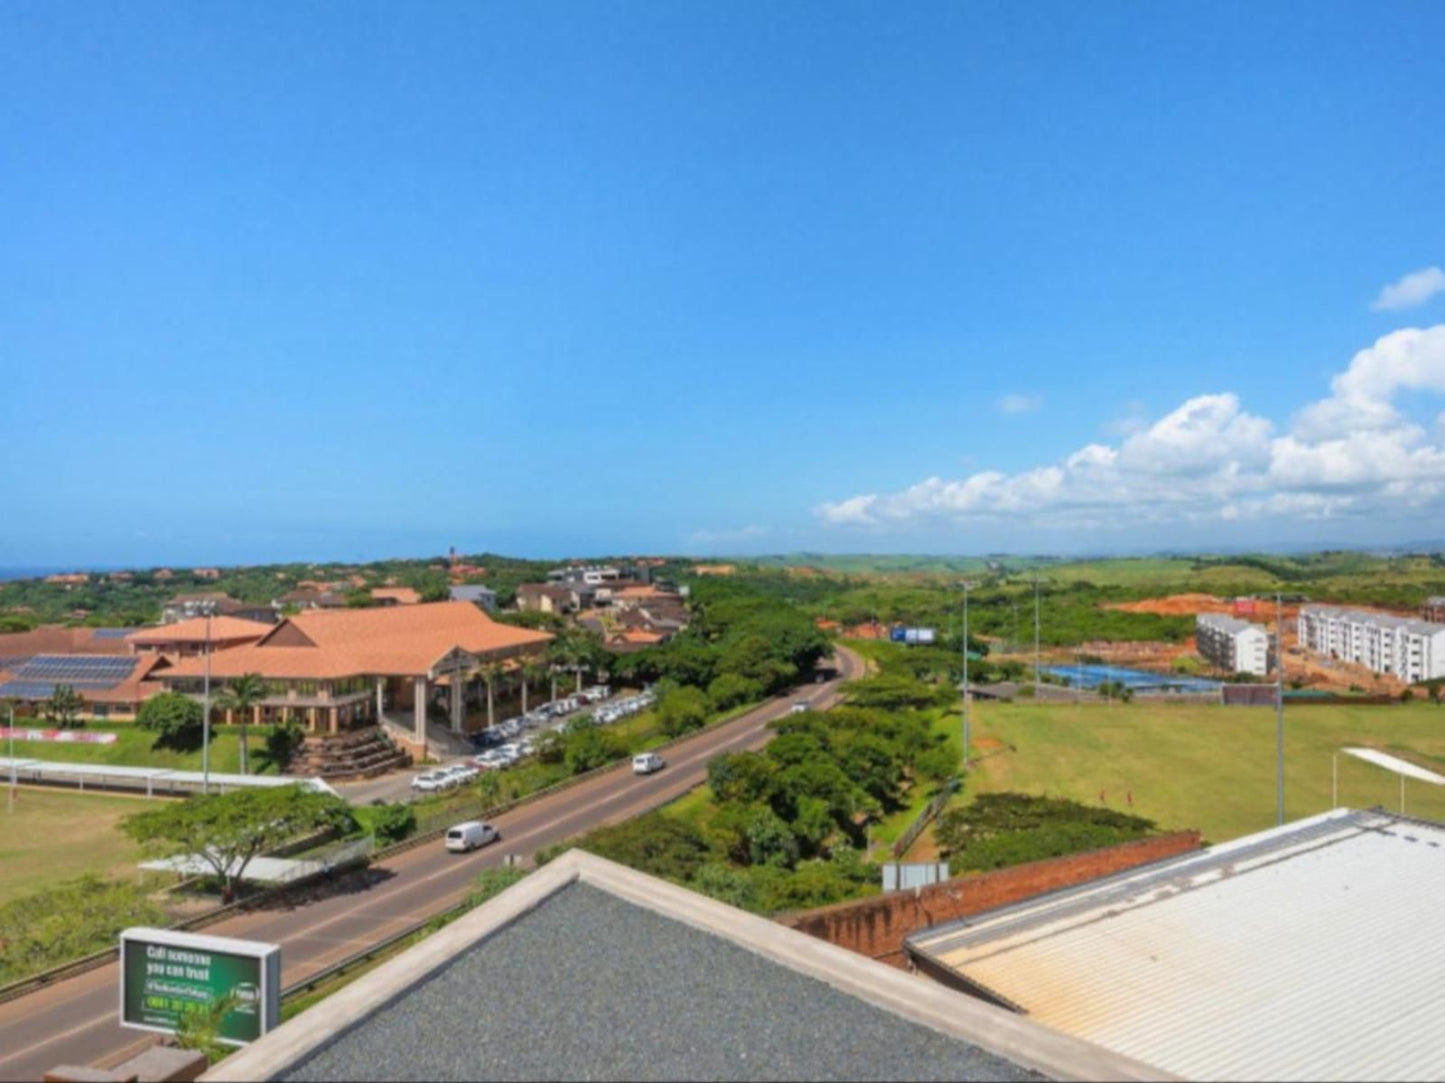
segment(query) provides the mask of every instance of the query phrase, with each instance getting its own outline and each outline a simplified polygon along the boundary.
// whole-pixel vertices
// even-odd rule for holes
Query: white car
[[[421,793],[434,793],[450,788],[455,784],[451,777],[447,772],[440,770],[434,770],[419,774],[412,779],[411,788]]]
[[[499,749],[493,749],[473,757],[472,764],[480,771],[498,770],[510,766],[512,762],[507,755],[501,753]]]
[[[792,704],[790,708],[790,713],[805,713],[812,709],[807,701],[797,701]]]
[[[496,841],[500,838],[500,832],[492,825],[477,821],[468,821],[448,829],[445,838],[445,846],[448,851],[464,853]]]
[[[635,775],[648,775],[662,769],[666,764],[661,756],[653,752],[648,752],[634,756],[632,762],[633,770]]]
[[[478,777],[480,772],[477,768],[468,764],[456,764],[442,769],[447,774],[452,777],[457,785],[461,785]]]

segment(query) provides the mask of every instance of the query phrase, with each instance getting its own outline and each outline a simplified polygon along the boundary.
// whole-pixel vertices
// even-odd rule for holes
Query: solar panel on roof
[[[128,628],[97,628],[93,630],[93,637],[97,639],[119,639],[124,638],[130,634],[134,629]]]

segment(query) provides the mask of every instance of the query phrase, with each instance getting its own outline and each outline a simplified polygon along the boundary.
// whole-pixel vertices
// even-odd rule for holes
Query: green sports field
[[[8,787],[0,787],[0,892],[0,903],[87,872],[135,877],[140,848],[119,830],[117,825],[123,816],[151,806],[142,798],[21,787],[17,792],[13,811],[9,811]]]
[[[1006,790],[1053,794],[1093,803],[1102,800],[1111,807],[1133,810],[1167,828],[1199,828],[1208,841],[1218,842],[1272,826],[1276,817],[1274,709],[1090,703],[1042,705],[1015,703],[976,703],[972,713],[976,756],[981,756],[964,794]],[[1292,820],[1330,808],[1332,753],[1352,744],[1379,748],[1445,774],[1445,708],[1421,705],[1373,707],[1333,706],[1286,709],[1286,814]],[[1339,755],[1339,800],[1345,806],[1398,808],[1400,792],[1398,777],[1348,756]],[[1407,780],[1405,794],[1406,812],[1445,821],[1445,788]]]

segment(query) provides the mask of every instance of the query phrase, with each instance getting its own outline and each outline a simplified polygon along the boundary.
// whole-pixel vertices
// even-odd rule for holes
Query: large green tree
[[[204,714],[202,705],[190,696],[177,692],[165,692],[146,700],[137,712],[136,721],[140,728],[157,732],[157,746],[183,751],[198,748],[204,739]]]
[[[342,799],[298,785],[269,788],[244,788],[220,795],[198,796],[132,814],[122,822],[125,832],[156,856],[193,856],[206,864],[223,885],[223,897],[228,902],[253,859],[286,843],[329,826],[343,828],[351,822],[350,809]]]
[[[244,674],[229,683],[218,700],[218,706],[223,710],[232,712],[239,724],[240,770],[243,775],[248,773],[248,727],[255,707],[259,705],[266,696],[266,686],[261,674],[252,672]]]

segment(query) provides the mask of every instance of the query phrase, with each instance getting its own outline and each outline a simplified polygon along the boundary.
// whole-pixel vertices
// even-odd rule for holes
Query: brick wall
[[[905,967],[903,939],[919,930],[1197,849],[1200,844],[1199,832],[1191,831],[1163,835],[1069,856],[1033,862],[1011,868],[952,879],[913,891],[902,891],[783,916],[779,922],[848,949],[900,968]]]

